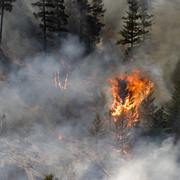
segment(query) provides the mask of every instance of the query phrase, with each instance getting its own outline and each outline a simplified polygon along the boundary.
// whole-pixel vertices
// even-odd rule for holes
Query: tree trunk
[[[58,41],[59,47],[59,49],[61,45],[60,38],[60,24],[58,12],[58,0],[56,0],[57,4],[56,3],[57,7],[57,12],[58,26],[58,37],[59,43]]]
[[[1,17],[1,21],[0,34],[0,44],[1,46],[2,36],[2,31],[3,25],[3,21],[4,7],[4,0],[2,0],[1,6],[2,4]]]
[[[45,59],[46,61],[46,53],[47,49],[46,44],[47,43],[46,40],[47,42],[46,37],[46,21],[45,17],[46,19],[45,13],[45,9],[46,11],[45,6],[45,0],[43,0],[43,7],[44,21],[44,47]]]
[[[82,22],[83,10],[83,6],[82,2],[84,1],[81,1],[80,8],[80,42],[82,42]]]

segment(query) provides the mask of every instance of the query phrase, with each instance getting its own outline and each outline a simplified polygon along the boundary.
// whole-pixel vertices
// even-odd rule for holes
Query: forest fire
[[[68,72],[66,75],[65,82],[63,86],[61,83],[60,78],[59,69],[55,68],[55,80],[54,78],[55,83],[55,87],[58,87],[62,90],[66,89],[68,76]]]
[[[111,84],[111,93],[113,97],[114,101],[110,108],[111,112],[111,114],[115,117],[114,120],[116,121],[118,116],[122,115],[123,112],[127,115],[129,116],[129,121],[128,126],[130,126],[133,120],[134,123],[138,117],[138,108],[142,100],[149,94],[150,90],[154,85],[147,77],[141,77],[142,71],[143,70],[134,70],[130,73],[126,74],[121,74],[118,76],[116,76],[112,79],[108,79],[108,83]],[[137,117],[135,118],[132,117]]]

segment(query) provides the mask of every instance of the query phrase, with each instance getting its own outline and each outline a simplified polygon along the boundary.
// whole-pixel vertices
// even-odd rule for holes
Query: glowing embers
[[[132,116],[137,117],[132,121],[136,121],[136,120],[138,116],[138,108],[142,100],[149,94],[150,90],[154,85],[147,77],[143,76],[142,75],[143,70],[131,70],[133,71],[127,74],[121,74],[118,76],[114,76],[114,78],[110,79],[108,79],[108,83],[111,84],[111,93],[113,97],[113,103],[110,108],[111,112],[112,115],[116,117],[121,116],[122,112],[126,114],[128,114],[128,116]],[[132,120],[132,117],[129,117],[129,120]],[[116,122],[117,118],[115,118]]]
[[[60,73],[59,69],[55,68],[55,80],[54,78],[55,83],[55,87],[58,87],[62,90],[66,89],[67,85],[68,73],[66,75],[65,80],[63,85],[60,80],[60,76],[59,71]]]

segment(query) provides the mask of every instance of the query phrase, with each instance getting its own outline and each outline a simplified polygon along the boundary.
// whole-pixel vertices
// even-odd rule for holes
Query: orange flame
[[[134,112],[137,118],[138,116],[138,108],[142,100],[149,94],[150,90],[154,85],[151,81],[149,81],[147,77],[141,77],[142,71],[143,70],[134,70],[130,73],[126,74],[120,74],[119,76],[115,76],[113,79],[109,79],[107,80],[110,85],[111,83],[111,92],[113,99],[113,103],[110,108],[111,112],[112,115],[116,117],[121,115],[122,111],[129,112],[134,108]],[[116,120],[118,118],[115,118],[115,122]]]
[[[55,87],[58,87],[63,90],[64,89],[66,89],[67,83],[68,74],[66,75],[65,82],[64,86],[61,84],[60,79],[59,69],[55,68],[55,80],[54,78],[55,83]]]
[[[59,134],[59,140],[63,139],[62,138],[61,134],[60,136]]]

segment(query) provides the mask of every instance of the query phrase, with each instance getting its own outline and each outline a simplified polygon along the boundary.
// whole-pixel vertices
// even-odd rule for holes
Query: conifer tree
[[[1,15],[1,20],[0,35],[0,44],[1,46],[2,36],[3,24],[4,10],[9,11],[7,12],[11,12],[13,7],[12,2],[15,2],[17,0],[0,0]]]
[[[90,1],[86,0],[77,0],[74,5],[74,9],[77,9],[72,12],[77,14],[71,15],[73,22],[71,20],[71,24],[74,24],[74,20],[76,23],[73,30],[79,37],[80,42],[84,43],[87,49],[86,54],[92,51],[96,44],[100,42],[99,34],[102,28],[103,26],[104,28],[103,18],[105,11],[103,8],[103,5],[102,0],[94,0]]]
[[[116,141],[116,149],[117,151],[119,146],[121,148],[121,152],[123,153],[124,147],[125,136],[127,135],[127,131],[128,131],[127,127],[128,123],[128,116],[126,112],[125,113],[124,108],[121,112],[121,115],[117,117],[116,122],[115,120],[115,125]]]
[[[53,31],[57,32],[58,36],[58,43],[60,47],[60,37],[63,37],[63,32],[67,32],[68,31],[66,27],[66,26],[68,23],[67,18],[69,17],[65,12],[64,0],[54,0],[53,3],[55,7],[54,14],[54,18],[52,23],[54,24],[53,27],[52,31]]]
[[[32,3],[32,6],[38,6],[40,10],[40,12],[36,13],[34,12],[33,14],[35,17],[40,19],[42,23],[39,24],[39,28],[43,31],[37,34],[42,38],[44,39],[44,49],[45,55],[46,57],[47,48],[47,44],[53,45],[58,44],[59,44],[60,47],[60,37],[64,36],[63,35],[63,32],[67,32],[67,30],[65,26],[67,25],[67,20],[68,16],[65,12],[64,0],[40,0],[35,3]],[[58,42],[55,40],[58,39]]]
[[[145,128],[147,131],[152,125],[154,116],[156,111],[158,107],[154,105],[155,96],[154,98],[153,96],[154,90],[153,92],[152,87],[150,91],[150,92],[146,98],[145,96],[145,98],[141,103],[139,110],[139,119],[141,122],[141,126]]]
[[[78,33],[80,42],[84,42],[84,30],[86,23],[88,13],[89,15],[90,9],[90,8],[87,0],[77,0],[76,3],[76,7],[78,11],[77,14],[78,12],[78,16],[76,17],[76,21],[79,26],[79,30]]]
[[[104,14],[106,10],[103,9],[103,5],[102,0],[93,0],[91,1],[90,2],[90,6],[91,12],[88,16],[87,19],[87,23],[86,32],[88,39],[88,48],[91,50],[94,46],[100,42],[99,34],[101,30],[105,25],[102,21],[104,16]]]
[[[168,114],[171,127],[175,134],[176,135],[174,140],[175,142],[176,143],[180,136],[180,81],[179,79],[175,85],[174,91],[172,95],[172,100],[171,104],[168,108]]]
[[[150,34],[149,33],[149,29],[152,25],[152,19],[153,15],[149,15],[148,12],[148,0],[140,0],[139,2],[140,18],[140,22],[141,32],[142,38],[141,36],[142,45],[144,45],[144,41],[148,38]]]
[[[180,80],[178,80],[175,86],[174,91],[172,95],[172,102],[168,109],[168,112],[169,118],[172,124],[179,126],[180,124]]]
[[[90,135],[89,133],[89,135],[93,138],[95,138],[96,148],[96,153],[97,151],[98,140],[104,136],[105,134],[105,129],[103,129],[103,123],[101,119],[100,120],[100,116],[99,113],[97,113],[95,118],[93,122],[92,120],[92,126],[89,130]]]
[[[169,125],[168,115],[165,111],[163,107],[159,109],[155,112],[152,123],[152,128],[158,129],[159,130],[163,130],[165,128],[169,128],[170,126],[169,127],[170,123]]]
[[[37,34],[42,38],[43,38],[44,42],[44,48],[45,58],[46,60],[47,46],[47,39],[48,35],[47,33],[48,29],[52,28],[50,24],[52,22],[52,18],[55,18],[53,17],[54,13],[50,10],[51,11],[47,10],[51,7],[51,8],[55,8],[52,4],[52,0],[40,0],[34,3],[32,3],[33,8],[35,6],[39,7],[40,11],[41,12],[36,13],[34,12],[33,14],[37,19],[40,18],[41,22],[39,25],[39,28],[43,31]]]
[[[127,0],[127,2],[129,5],[129,11],[125,12],[127,13],[127,17],[122,17],[122,18],[124,21],[125,25],[123,30],[120,30],[119,34],[122,35],[123,39],[121,39],[116,43],[119,44],[126,45],[126,51],[125,56],[126,54],[126,60],[134,57],[134,46],[138,44],[139,42],[140,29],[138,21],[140,17],[138,13],[138,8],[139,8],[137,0]]]

